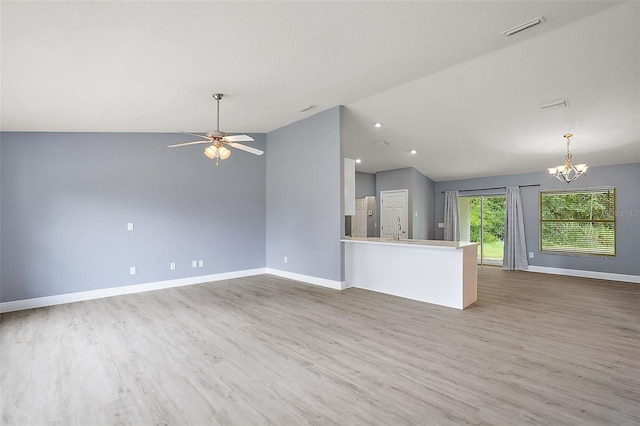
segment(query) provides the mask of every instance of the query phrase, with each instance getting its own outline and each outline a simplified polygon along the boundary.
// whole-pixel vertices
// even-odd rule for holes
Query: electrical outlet
[[[176,268],[176,264],[175,262],[171,262],[170,265],[170,270],[175,270]]]
[[[192,263],[192,268],[196,268],[198,267],[198,263],[197,260],[193,260]]]
[[[534,253],[533,252],[529,252],[529,258],[534,258]]]
[[[198,263],[198,267],[200,268],[204,267],[204,262],[203,260],[199,260]]]
[[[131,266],[129,271],[130,275],[136,275],[136,268],[135,266]]]
[[[438,228],[444,228],[444,223],[438,223]]]
[[[284,263],[288,263],[288,259],[287,256],[284,256]]]

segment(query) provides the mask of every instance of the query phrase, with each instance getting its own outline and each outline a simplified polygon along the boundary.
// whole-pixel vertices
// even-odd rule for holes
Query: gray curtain
[[[458,191],[445,191],[444,218],[444,240],[451,241],[459,241],[460,239],[459,210],[458,197],[459,196]]]
[[[506,187],[506,214],[504,240],[503,268],[510,270],[528,270],[528,265],[525,238],[522,203],[519,187]]]

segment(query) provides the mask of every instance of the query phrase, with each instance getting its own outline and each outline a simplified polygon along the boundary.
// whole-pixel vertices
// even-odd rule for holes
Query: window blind
[[[616,222],[615,208],[616,200],[615,187],[603,187],[571,190],[540,190],[540,252],[615,256]]]

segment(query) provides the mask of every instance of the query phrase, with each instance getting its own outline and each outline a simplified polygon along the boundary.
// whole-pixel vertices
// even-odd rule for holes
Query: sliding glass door
[[[482,195],[478,196],[464,196],[459,198],[461,237],[461,241],[478,242],[478,264],[485,265],[502,265],[503,259],[504,235],[506,200],[505,195]]]

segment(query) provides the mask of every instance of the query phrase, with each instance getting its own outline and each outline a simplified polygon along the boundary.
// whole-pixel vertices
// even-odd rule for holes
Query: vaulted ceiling
[[[221,129],[228,132],[268,132],[335,105],[345,105],[344,154],[363,161],[356,169],[369,172],[412,166],[434,180],[441,180],[538,171],[562,162],[565,148],[563,134],[573,132],[572,149],[576,161],[594,166],[640,162],[640,3],[608,1],[517,1],[257,2],[5,2],[0,3],[1,25],[1,129],[7,131],[200,132],[215,129],[215,102],[211,95],[219,91],[226,95],[221,104]],[[543,15],[544,23],[506,38],[501,32]],[[540,104],[566,98],[568,107],[541,109]],[[315,107],[305,112],[297,111],[306,104]]]

